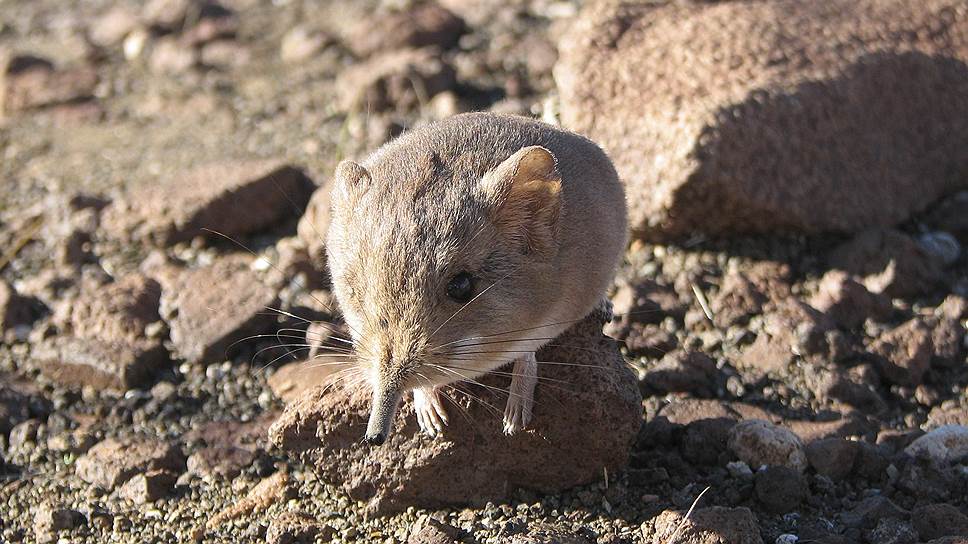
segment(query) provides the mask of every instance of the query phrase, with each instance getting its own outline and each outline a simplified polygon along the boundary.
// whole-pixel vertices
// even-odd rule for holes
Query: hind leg
[[[537,383],[537,361],[533,352],[514,361],[510,388],[504,416],[504,434],[511,435],[525,428],[530,421],[533,413],[534,397],[534,390]]]

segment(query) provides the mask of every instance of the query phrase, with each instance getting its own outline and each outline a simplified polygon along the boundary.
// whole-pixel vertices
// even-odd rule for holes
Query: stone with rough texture
[[[968,456],[968,426],[958,425],[946,425],[937,428],[912,442],[905,450],[909,454],[916,457],[926,457],[940,464],[950,463]]]
[[[188,473],[195,475],[202,479],[209,480],[219,478],[229,479],[233,478],[250,465],[255,458],[255,453],[248,449],[235,446],[210,446],[197,451],[187,458],[187,469]]]
[[[168,245],[190,240],[198,236],[223,238],[204,229],[209,229],[231,238],[258,232],[300,213],[315,186],[300,169],[269,160],[240,160],[210,163],[153,184],[144,184],[114,202],[105,210],[102,225],[109,237],[123,241],[136,240],[162,245]]]
[[[380,51],[391,51],[407,48],[416,48],[433,46],[445,49],[456,44],[459,37],[465,28],[464,22],[449,10],[432,1],[416,3],[406,10],[394,11],[363,19],[351,29],[345,41],[356,56],[365,57]]]
[[[47,339],[32,351],[31,358],[45,376],[66,385],[80,387],[87,385],[95,387],[123,391],[148,385],[153,374],[170,363],[169,356],[160,341],[113,342],[67,335]]]
[[[903,297],[916,296],[930,292],[937,286],[942,276],[942,263],[938,257],[928,252],[907,234],[893,229],[870,229],[858,234],[851,239],[832,250],[828,257],[829,265],[863,278],[863,283],[872,293],[880,293],[893,297]]]
[[[265,540],[267,544],[312,544],[317,541],[328,542],[336,532],[334,528],[329,525],[321,523],[312,516],[302,512],[284,512],[270,521],[266,534]]]
[[[912,519],[914,526],[922,540],[928,540],[951,536],[961,536],[968,537],[968,517],[957,508],[949,504],[934,504],[916,508],[912,513]]]
[[[814,441],[806,445],[806,454],[811,467],[818,473],[835,481],[843,480],[851,473],[859,448],[855,442],[838,438],[828,438]]]
[[[845,272],[837,270],[833,270],[826,273],[821,280],[818,291],[810,300],[808,304],[827,315],[839,325],[848,329],[855,328],[863,324],[866,319],[871,318],[878,320],[883,319],[889,315],[892,309],[890,300],[886,297],[872,293],[863,285],[852,278]]]
[[[631,224],[640,237],[684,237],[696,230],[711,235],[755,231],[844,232],[898,223],[945,194],[968,184],[966,176],[950,175],[968,160],[968,96],[963,90],[968,80],[968,15],[961,0],[864,0],[745,2],[588,2],[560,43],[560,60],[555,69],[563,124],[591,138],[605,147],[628,186]]]
[[[307,391],[325,382],[328,377],[333,372],[324,367],[313,367],[312,361],[299,361],[280,366],[267,379],[267,383],[274,394],[287,403],[295,401]]]
[[[67,508],[48,505],[42,505],[35,510],[34,519],[34,535],[38,542],[51,542],[56,540],[56,533],[74,528],[84,523],[84,516],[80,512]]]
[[[78,298],[58,308],[57,320],[59,325],[77,336],[112,342],[136,344],[146,339],[145,328],[161,319],[158,312],[161,288],[158,282],[143,275],[135,273],[120,278],[115,282],[104,285],[93,286],[84,290]]]
[[[886,379],[895,384],[915,386],[921,383],[924,375],[930,367],[933,353],[933,344],[930,330],[921,319],[913,319],[881,335],[871,346],[871,351],[875,356],[880,369]]]
[[[452,417],[442,436],[432,440],[419,432],[411,402],[403,402],[388,442],[379,449],[360,444],[367,422],[370,401],[368,389],[315,388],[290,406],[270,430],[270,439],[276,446],[296,454],[312,465],[323,479],[340,485],[355,500],[369,501],[369,511],[383,515],[415,505],[476,504],[504,498],[517,487],[548,493],[600,479],[604,469],[611,473],[624,465],[641,424],[641,399],[635,378],[612,341],[600,334],[600,321],[592,316],[557,338],[554,346],[538,351],[537,361],[571,362],[575,365],[539,365],[539,376],[552,381],[539,383],[535,393],[534,415],[527,429],[509,438],[503,434],[500,415],[483,403],[471,400],[459,390],[452,393],[461,409],[448,404]],[[503,406],[506,397],[493,390],[464,385],[490,405]],[[489,387],[507,388],[507,377],[488,375],[479,380]]]
[[[4,280],[0,279],[0,335],[7,331],[11,331],[17,326],[30,324],[34,319],[34,312],[31,306],[30,299],[19,294],[8,284]]]
[[[809,494],[807,482],[803,475],[795,469],[784,466],[771,466],[756,473],[754,484],[757,498],[768,512],[780,514],[796,510]]]
[[[337,84],[340,94],[340,105],[344,110],[361,112],[395,110],[401,112],[415,108],[436,95],[453,87],[456,81],[456,71],[436,51],[425,49],[403,49],[381,53],[361,63],[349,67],[340,73]]]
[[[852,510],[842,513],[840,516],[842,523],[848,527],[868,529],[873,528],[881,518],[892,518],[905,519],[909,516],[909,512],[899,507],[886,497],[875,495],[865,499],[855,506]]]
[[[45,59],[27,55],[20,55],[4,60],[0,58],[0,114],[17,112],[92,98],[98,80],[97,73],[92,67],[85,65],[56,69],[52,63]]]
[[[152,503],[169,495],[175,485],[178,475],[168,470],[152,470],[133,476],[118,489],[118,496],[135,504],[143,504]]]
[[[753,469],[763,466],[785,466],[801,472],[807,467],[807,458],[803,443],[798,436],[789,430],[766,421],[753,419],[740,422],[731,429],[728,443],[730,448],[737,456],[741,460],[745,462]]]
[[[322,271],[327,269],[325,247],[327,233],[329,228],[331,207],[330,198],[331,186],[327,184],[316,189],[311,197],[304,213],[297,224],[297,235],[306,247],[311,261],[315,268]]]
[[[247,336],[269,331],[275,321],[268,307],[277,307],[277,294],[250,269],[248,257],[222,257],[206,267],[180,270],[168,277],[159,277],[162,284],[161,312],[170,329],[170,339],[178,355],[190,362],[211,362],[226,359],[229,346]]]
[[[663,393],[676,392],[689,392],[700,397],[708,397],[714,394],[720,374],[715,361],[701,352],[676,352],[668,355],[647,370],[644,379],[645,384]]]
[[[718,507],[698,508],[686,519],[686,511],[667,510],[658,515],[651,523],[643,524],[643,533],[644,541],[650,544],[666,544],[672,542],[672,537],[678,534],[675,544],[762,544],[757,518],[747,507],[727,508]]]
[[[95,445],[83,456],[76,461],[76,473],[78,477],[87,482],[107,490],[111,490],[127,481],[137,474],[154,470],[168,470],[180,474],[185,466],[185,461],[179,449],[172,444],[152,439],[131,438],[123,440],[107,439]]]

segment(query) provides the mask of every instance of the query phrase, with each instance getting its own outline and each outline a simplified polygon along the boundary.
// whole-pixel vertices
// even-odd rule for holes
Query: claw
[[[418,423],[422,431],[432,438],[442,434],[444,426],[448,423],[447,416],[442,404],[440,396],[436,388],[427,390],[429,389],[418,388],[413,390],[415,410],[417,415]]]

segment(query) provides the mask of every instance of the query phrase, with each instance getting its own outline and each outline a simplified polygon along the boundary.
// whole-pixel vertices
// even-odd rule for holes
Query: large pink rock
[[[441,438],[432,439],[420,433],[409,401],[403,404],[386,444],[374,448],[361,443],[370,409],[368,388],[316,387],[288,407],[270,430],[270,440],[277,446],[301,457],[326,481],[339,485],[355,500],[369,501],[369,509],[376,514],[391,513],[412,506],[431,507],[449,504],[478,504],[507,497],[516,488],[529,488],[548,493],[600,479],[605,469],[612,473],[623,466],[642,422],[641,398],[635,378],[613,341],[601,334],[600,321],[591,317],[557,339],[552,347],[539,351],[537,360],[568,364],[539,364],[540,381],[536,391],[534,417],[527,430],[509,438],[502,433],[501,413],[507,396],[493,389],[471,388],[475,400],[460,392],[453,392],[460,409],[448,403],[450,421]],[[490,388],[507,389],[508,377],[490,375],[479,380]]]
[[[630,219],[638,235],[647,238],[683,238],[696,231],[713,236],[742,232],[795,232],[850,231],[895,224],[949,192],[968,186],[968,176],[953,174],[968,165],[968,66],[968,13],[962,0],[859,0],[740,2],[639,2],[592,1],[586,5],[560,44],[560,60],[554,71],[560,92],[562,124],[590,137],[605,147],[628,186]]]

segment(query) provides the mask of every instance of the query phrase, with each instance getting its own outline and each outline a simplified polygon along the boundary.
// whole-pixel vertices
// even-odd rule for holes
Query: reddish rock
[[[772,311],[765,316],[763,330],[759,332],[756,340],[741,353],[738,363],[745,368],[758,370],[763,373],[779,372],[785,369],[797,356],[828,355],[832,352],[827,333],[835,326],[829,318],[796,298],[790,297],[777,303]]]
[[[948,425],[957,425],[968,426],[968,408],[953,401],[932,408],[928,415],[928,424],[929,428],[933,428]]]
[[[437,52],[425,49],[402,49],[383,53],[341,71],[337,83],[340,94],[340,105],[344,111],[371,111],[378,112],[390,110],[405,112],[417,108],[423,101],[452,88],[456,82],[456,71]]]
[[[178,478],[177,474],[168,470],[151,470],[132,477],[118,489],[118,496],[137,505],[152,503],[168,496],[171,492]]]
[[[879,367],[882,373],[887,380],[895,384],[913,386],[920,384],[925,373],[930,367],[933,350],[931,331],[920,319],[915,318],[881,335],[871,346],[870,351],[876,356]]]
[[[824,2],[588,2],[559,44],[560,59],[555,69],[563,125],[596,140],[609,154],[628,187],[631,225],[639,237],[683,239],[696,230],[715,237],[738,232],[847,232],[899,223],[945,194],[968,185],[968,178],[951,175],[966,159],[968,96],[959,90],[967,78],[963,66],[968,59],[968,13],[961,10],[962,0],[936,0],[914,3],[904,0],[840,0]]]
[[[946,425],[934,429],[913,441],[904,451],[908,454],[917,458],[928,459],[940,466],[956,462],[968,455],[968,426],[960,425]]]
[[[280,366],[267,379],[268,384],[273,393],[288,404],[301,397],[307,391],[325,382],[336,371],[324,366],[313,366],[312,361],[299,361]]]
[[[821,280],[818,291],[808,302],[811,306],[824,313],[841,326],[848,329],[856,328],[863,324],[866,319],[870,318],[880,320],[888,316],[892,310],[891,301],[886,297],[869,292],[866,287],[853,279],[847,273],[837,270],[833,270],[826,273]]]
[[[215,446],[201,449],[188,457],[187,462],[187,472],[203,479],[208,480],[220,478],[225,479],[232,479],[251,464],[255,458],[255,453],[248,449],[234,446]]]
[[[726,403],[721,401],[709,399],[695,399],[685,398],[676,400],[665,406],[659,411],[658,415],[677,425],[687,425],[693,422],[708,419],[728,418],[737,421],[745,419],[756,419],[769,420],[774,419],[769,413],[756,406],[740,403]]]
[[[857,443],[840,438],[829,438],[808,443],[805,451],[810,465],[817,473],[836,481],[846,478],[851,472],[859,450]]]
[[[163,284],[161,311],[170,328],[170,339],[178,355],[190,362],[210,362],[223,360],[231,356],[227,351],[230,345],[248,336],[269,331],[275,322],[268,308],[277,306],[277,294],[251,270],[248,258],[222,257],[206,267],[182,270],[169,280],[160,278]]]
[[[34,519],[34,536],[38,542],[53,542],[57,540],[56,533],[78,527],[84,523],[84,515],[77,511],[71,509],[60,507],[56,507],[49,505],[41,505],[35,510]]]
[[[9,331],[13,331],[15,327],[23,325],[30,325],[34,320],[35,316],[31,301],[29,298],[19,295],[11,286],[0,278],[0,335]]]
[[[887,409],[887,404],[875,387],[875,384],[861,378],[852,368],[850,372],[845,372],[839,369],[809,368],[806,374],[808,387],[818,399],[840,403],[869,414],[876,414],[881,413]]]
[[[782,514],[796,510],[809,494],[808,486],[805,478],[798,470],[784,466],[771,466],[755,474],[755,492],[758,500],[769,513]]]
[[[249,450],[264,449],[269,427],[279,414],[275,412],[267,412],[262,416],[249,422],[231,421],[215,421],[197,426],[183,436],[184,443],[199,443],[204,446],[227,449],[235,447]]]
[[[762,544],[757,517],[746,507],[728,508],[718,507],[696,508],[687,519],[685,511],[666,510],[661,513],[650,523],[643,524],[642,529],[644,541],[650,544],[663,544],[672,542],[672,536],[677,535],[676,544]]]
[[[77,476],[87,482],[107,490],[111,490],[127,481],[137,474],[155,470],[167,470],[178,474],[184,470],[185,460],[178,448],[169,443],[151,439],[137,438],[129,438],[123,440],[107,439],[94,446],[83,456],[78,459],[75,466]]]
[[[222,238],[203,229],[208,229],[230,237],[236,237],[261,231],[300,212],[315,185],[299,170],[273,161],[241,161],[213,163],[176,175],[163,183],[144,184],[113,203],[105,210],[102,226],[109,237],[120,240],[138,240],[164,245],[190,240],[198,236]]]
[[[678,345],[678,340],[674,334],[665,330],[660,325],[633,323],[629,327],[615,330],[614,323],[606,324],[606,333],[622,341],[629,351],[633,354],[641,355],[652,358],[660,358],[672,352]]]
[[[785,466],[802,473],[807,466],[807,458],[803,443],[800,438],[789,430],[766,421],[753,419],[740,422],[731,429],[728,442],[728,446],[737,456],[741,460],[754,469],[763,466]]]
[[[842,513],[840,517],[844,525],[854,528],[869,529],[874,527],[880,519],[887,518],[907,519],[909,512],[899,507],[886,497],[878,495],[866,498],[862,501],[850,511]]]
[[[73,336],[58,336],[45,341],[32,350],[31,359],[47,377],[63,384],[78,387],[89,385],[99,389],[110,389],[122,391],[146,386],[154,373],[170,363],[169,355],[159,341],[143,341],[134,343],[116,342]]]
[[[0,66],[0,113],[11,113],[91,98],[98,79],[95,69],[88,66],[79,66],[60,69],[55,69],[54,65],[45,59],[26,55],[12,57],[4,64]]]
[[[931,337],[933,349],[933,361],[940,365],[948,367],[954,367],[965,363],[966,335],[966,330],[961,321],[956,319],[943,318],[933,322]]]
[[[603,468],[611,472],[626,464],[629,448],[641,426],[641,400],[635,378],[612,342],[600,334],[600,322],[591,317],[556,339],[555,345],[539,351],[537,360],[564,361],[578,365],[546,365],[540,375],[564,387],[537,387],[534,417],[526,430],[509,438],[503,434],[499,413],[459,391],[451,393],[467,417],[453,416],[441,437],[432,440],[420,434],[410,401],[403,404],[387,444],[375,449],[359,443],[367,422],[370,401],[368,390],[318,387],[290,405],[269,432],[273,444],[296,454],[312,465],[323,479],[341,485],[352,499],[368,501],[370,511],[381,514],[398,511],[414,504],[423,507],[448,504],[482,504],[489,500],[500,500],[519,487],[549,493],[600,479]],[[467,385],[487,403],[502,407],[505,397],[491,390]],[[489,387],[506,387],[508,378],[492,375],[479,379]],[[585,365],[601,366],[598,371]]]
[[[724,276],[720,290],[711,302],[711,310],[713,314],[713,320],[717,327],[724,329],[736,324],[745,324],[751,316],[760,314],[769,299],[744,272],[733,271]]]
[[[968,300],[958,295],[953,294],[949,294],[938,308],[939,311],[943,317],[948,319],[959,320],[964,318],[968,318]]]
[[[330,192],[331,186],[327,184],[316,189],[311,197],[304,213],[300,219],[297,228],[297,235],[307,248],[311,262],[316,269],[321,271],[327,269],[325,246],[330,220],[331,205],[330,200]]]
[[[81,292],[80,296],[59,308],[57,321],[59,326],[77,336],[111,342],[136,344],[146,339],[145,328],[151,324],[161,320],[158,310],[161,292],[161,287],[158,282],[141,274],[135,273],[120,278],[116,281],[102,286],[91,286]]]
[[[327,542],[336,534],[336,530],[331,526],[320,522],[314,517],[306,513],[286,511],[270,520],[265,539],[266,544],[311,544],[315,542]]]
[[[683,352],[679,351],[666,356],[654,366],[648,369],[644,378],[645,384],[663,393],[676,392],[688,392],[700,397],[708,397],[713,395],[718,384],[719,373],[716,362],[701,352]]]
[[[848,415],[837,419],[822,421],[796,420],[785,420],[784,424],[799,437],[806,445],[816,441],[831,438],[844,438],[852,436],[864,436],[872,439],[876,438],[876,426],[864,419],[853,415]]]
[[[931,292],[942,278],[942,263],[938,257],[928,252],[909,236],[899,231],[890,229],[875,229],[862,232],[832,251],[828,257],[829,265],[863,278],[864,285],[873,293],[881,293],[893,297],[911,297]]]
[[[946,537],[968,537],[968,517],[957,508],[948,504],[934,504],[920,507],[912,511],[912,519],[914,526],[922,540],[928,540]]]
[[[351,29],[345,41],[347,46],[359,57],[365,57],[381,51],[396,51],[401,49],[434,46],[443,49],[456,45],[458,39],[465,29],[464,21],[435,2],[431,1],[412,4],[409,8],[363,19]]]

